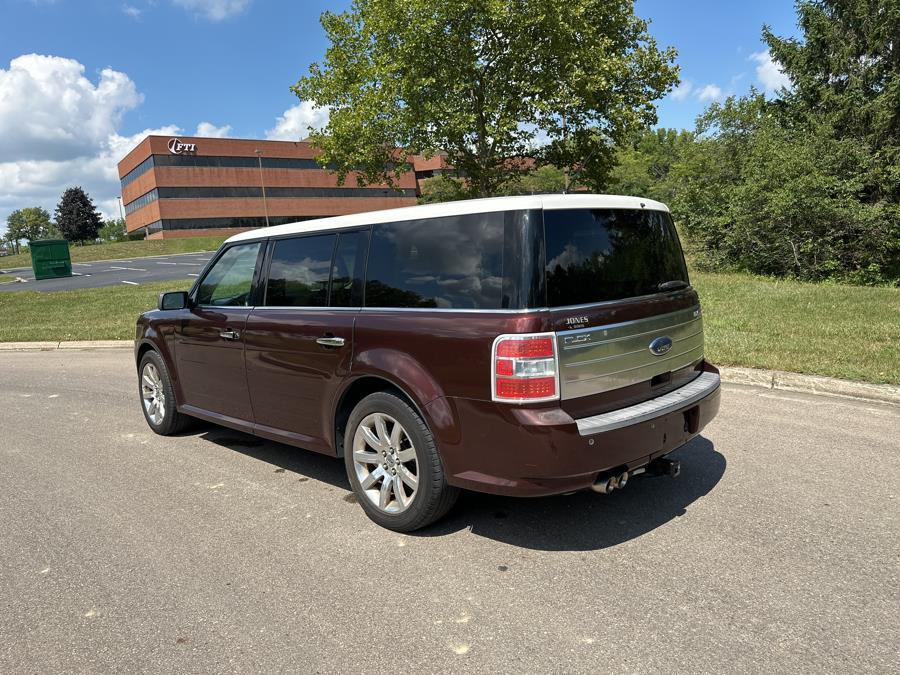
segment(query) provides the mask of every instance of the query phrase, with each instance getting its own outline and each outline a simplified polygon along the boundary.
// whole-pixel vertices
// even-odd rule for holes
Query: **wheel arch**
[[[413,408],[429,428],[431,427],[430,421],[423,408],[406,390],[396,383],[386,378],[376,375],[365,375],[354,380],[343,390],[335,408],[333,433],[335,451],[338,457],[344,457],[344,434],[349,417],[355,407],[365,398],[371,394],[379,392],[388,392],[396,395]]]

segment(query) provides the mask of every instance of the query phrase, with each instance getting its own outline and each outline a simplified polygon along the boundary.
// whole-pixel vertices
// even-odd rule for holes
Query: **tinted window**
[[[334,247],[337,235],[329,234],[276,240],[271,261],[265,299],[265,305],[272,306],[325,307],[328,302],[328,285]]]
[[[206,275],[201,283],[198,294],[198,304],[220,306],[247,306],[249,302],[253,277],[261,242],[247,244],[232,246],[223,253]]]
[[[623,209],[619,210],[549,210],[544,212],[548,303],[551,307],[607,301],[658,293],[660,284],[670,281],[689,281],[677,235],[668,212]]]
[[[365,305],[369,307],[419,307],[496,309],[501,307],[502,281],[502,256],[504,237],[504,212],[498,212],[382,224],[374,225],[366,279]]]
[[[346,232],[340,234],[334,258],[333,265],[330,305],[338,307],[358,307],[362,305],[362,277],[369,232]]]

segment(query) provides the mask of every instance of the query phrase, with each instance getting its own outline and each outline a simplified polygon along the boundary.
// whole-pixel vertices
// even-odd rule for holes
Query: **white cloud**
[[[708,84],[700,88],[696,93],[696,97],[701,101],[710,101],[721,100],[724,96],[724,92],[718,85],[712,84]]]
[[[757,79],[766,93],[774,93],[783,88],[790,88],[791,84],[791,79],[784,73],[780,64],[772,59],[771,54],[767,51],[751,53],[750,60],[757,62],[756,71]]]
[[[311,102],[303,101],[285,111],[276,121],[275,127],[266,131],[266,138],[270,140],[301,140],[308,136],[310,128],[321,130],[327,125],[329,116],[329,109],[325,107],[314,107]]]
[[[692,92],[694,88],[693,84],[690,80],[684,79],[671,93],[670,95],[673,100],[681,102],[687,99]]]
[[[15,209],[30,206],[42,206],[52,214],[62,193],[67,187],[79,185],[86,190],[106,218],[118,216],[117,196],[121,194],[116,165],[147,134],[175,135],[183,130],[171,125],[124,136],[118,132],[122,113],[138,104],[142,99],[128,75],[109,69],[102,70],[95,83],[84,76],[84,66],[76,61],[59,57],[29,55],[13,59],[8,70],[0,69],[0,231],[5,231],[6,217]]]
[[[250,0],[172,0],[175,4],[206,18],[212,21],[221,21],[243,12],[250,5]]]
[[[136,19],[140,17],[143,12],[142,9],[132,5],[126,4],[122,6],[122,12],[128,16]]]
[[[30,159],[63,160],[91,153],[117,129],[123,113],[137,106],[143,100],[131,79],[123,73],[108,68],[102,69],[96,85],[84,76],[84,66],[76,60],[59,57],[30,54],[14,58],[7,69],[0,68],[0,157],[7,161]]]
[[[225,125],[218,127],[209,122],[203,121],[198,124],[196,130],[195,135],[198,136],[216,138],[228,138],[232,129],[231,125]]]

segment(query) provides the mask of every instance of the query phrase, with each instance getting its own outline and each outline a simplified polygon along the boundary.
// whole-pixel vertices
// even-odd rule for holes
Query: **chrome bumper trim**
[[[705,372],[685,386],[653,399],[635,405],[601,414],[576,420],[579,434],[585,436],[617,429],[659,417],[699,401],[714,392],[720,385],[720,376],[715,373]]]

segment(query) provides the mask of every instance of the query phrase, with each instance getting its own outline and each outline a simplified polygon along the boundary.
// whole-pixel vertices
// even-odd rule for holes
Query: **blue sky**
[[[321,114],[302,105],[288,89],[312,61],[321,60],[326,44],[317,18],[323,9],[341,10],[349,2],[239,0],[0,0],[0,229],[11,209],[40,203],[51,211],[65,185],[83,184],[107,216],[117,212],[115,163],[147,130],[191,134],[201,132],[239,137],[299,137],[307,123],[322,123]],[[637,14],[651,20],[651,30],[661,46],[676,46],[684,85],[659,103],[660,126],[687,127],[712,99],[746,92],[752,83],[763,90],[780,84],[778,68],[768,60],[759,36],[763,22],[771,25],[779,35],[796,32],[793,3],[786,1],[729,2],[637,0]],[[29,58],[30,53],[52,58]]]

